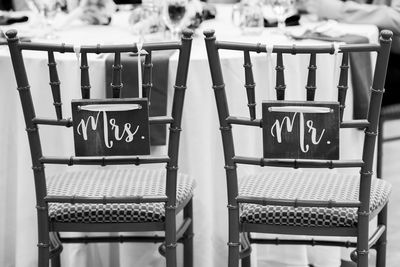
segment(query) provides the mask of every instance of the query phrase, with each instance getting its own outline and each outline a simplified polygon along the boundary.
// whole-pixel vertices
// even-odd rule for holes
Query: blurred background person
[[[382,104],[383,106],[400,103],[400,0],[357,0],[352,1],[328,0],[305,0],[303,4],[308,13],[316,14],[321,18],[332,19],[347,23],[357,23],[374,24],[380,29],[387,29],[392,31],[394,35],[385,86],[385,92]]]

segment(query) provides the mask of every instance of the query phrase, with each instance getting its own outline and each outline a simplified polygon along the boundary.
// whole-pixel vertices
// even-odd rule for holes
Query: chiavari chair
[[[214,30],[206,30],[204,34],[217,110],[224,154],[227,188],[228,222],[228,267],[238,267],[241,260],[243,266],[250,266],[251,244],[298,245],[353,247],[351,258],[360,267],[368,267],[368,254],[370,249],[377,249],[377,266],[385,266],[386,244],[387,207],[391,185],[384,180],[373,177],[373,170],[374,151],[392,33],[388,31],[382,31],[379,44],[331,44],[311,46],[295,45],[277,45],[231,42],[217,40]],[[348,88],[349,54],[354,52],[362,52],[377,53],[374,75],[369,97],[368,118],[360,120],[352,120],[344,119],[346,94]],[[221,63],[220,52],[235,51],[242,54],[244,63],[244,87],[247,97],[243,98],[243,104],[248,106],[248,114],[231,114],[231,88],[225,85],[223,74],[232,70],[232,66],[227,67]],[[252,59],[256,54],[268,54],[275,57],[276,96],[272,99],[264,99],[261,108],[261,115],[258,113]],[[337,98],[332,101],[318,101],[315,97],[317,89],[317,58],[337,55],[341,53],[341,59],[337,89]],[[290,79],[290,73],[285,73],[285,55],[309,57],[309,63],[306,72],[305,99],[301,101],[286,100],[285,96],[294,88],[286,87],[285,80]],[[349,128],[364,129],[362,153],[355,159],[345,159],[333,145],[334,140],[339,140],[339,132]],[[247,127],[261,128],[263,145],[260,145],[263,155],[240,155],[235,152],[236,141],[239,135],[238,130]],[[261,237],[255,233],[313,236],[305,239]],[[261,167],[253,174],[240,175],[239,171],[247,166]],[[377,216],[377,228],[370,232],[368,223]],[[341,168],[360,169],[359,173],[354,174],[350,172],[335,170]],[[328,140],[324,139],[331,130],[335,132]],[[325,239],[322,237],[341,237],[340,240]],[[300,146],[303,139],[309,147]],[[259,92],[270,88],[257,88]],[[342,241],[344,237],[350,237],[349,241]],[[314,137],[314,143],[309,142]],[[237,99],[233,102],[238,105]]]
[[[9,30],[6,34],[25,121],[32,159],[32,166],[35,185],[38,228],[38,266],[42,267],[49,266],[50,259],[53,266],[59,266],[62,243],[123,242],[138,242],[161,243],[159,250],[166,259],[166,267],[177,267],[177,244],[182,243],[184,247],[184,265],[188,267],[192,266],[193,256],[193,224],[192,201],[194,181],[191,177],[178,171],[178,156],[182,113],[185,94],[192,39],[192,31],[184,31],[180,41],[144,43],[141,50],[138,44],[104,45],[85,45],[78,48],[73,45],[29,42],[20,42],[16,30]],[[172,111],[168,116],[148,116],[149,101],[152,85],[152,55],[165,50],[176,51],[179,55],[173,90]],[[26,67],[26,54],[32,51],[47,54],[49,82],[55,111],[54,116],[48,119],[50,113],[37,115],[36,110],[46,99],[38,101],[34,97],[38,90],[31,89]],[[105,54],[114,54],[112,86],[112,99],[91,99],[90,54]],[[85,139],[74,139],[76,155],[56,156],[43,154],[42,145],[46,140],[39,130],[39,125],[44,127],[61,127],[71,135],[86,132],[86,138],[93,141],[81,152]],[[144,54],[142,88],[144,97],[124,99],[120,97],[122,91],[132,89],[124,87],[121,72],[130,70],[122,68],[121,53]],[[76,54],[80,63],[76,72],[70,70],[69,75],[81,75],[81,94],[71,101],[71,105],[62,105],[61,101],[63,94],[72,89],[62,85],[57,68],[57,59],[60,54]],[[169,137],[166,154],[155,154],[149,149],[148,136],[149,125],[164,125],[169,125]],[[116,148],[118,141],[126,140],[122,149],[137,136],[136,131],[144,134],[135,141],[138,146],[110,153],[111,141]],[[98,232],[107,233],[102,236],[76,237],[63,236],[63,232]],[[46,175],[45,166],[54,164],[67,166],[66,170],[54,175]],[[124,112],[128,112],[122,126],[117,123]],[[114,130],[115,138],[108,140],[103,136]],[[144,235],[139,232],[160,232],[165,234]],[[115,236],[115,232],[128,232],[133,234]],[[70,108],[73,119],[64,117]],[[134,128],[139,113],[142,121],[137,122],[140,127]],[[47,74],[35,73],[48,80]],[[178,215],[182,214],[183,220],[177,220]],[[155,165],[166,168],[150,168]],[[87,168],[82,165],[96,165]]]

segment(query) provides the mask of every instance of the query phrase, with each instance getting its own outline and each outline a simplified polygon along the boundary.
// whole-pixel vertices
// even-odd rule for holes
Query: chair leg
[[[251,256],[249,254],[249,256],[242,258],[241,263],[242,261],[242,267],[251,267],[251,259],[250,261]]]
[[[39,245],[38,248],[38,267],[49,267],[49,247],[44,245]]]
[[[236,209],[232,209],[230,210],[229,211],[229,237],[228,248],[229,246],[228,255],[228,267],[239,267],[240,255],[239,257],[240,247],[239,229],[238,214],[236,213]]]
[[[51,267],[61,267],[60,254],[56,254],[58,255],[54,255],[51,259]]]
[[[61,265],[60,256],[63,249],[62,242],[61,244],[59,233],[55,232],[50,232],[49,235],[51,251],[50,257],[51,265],[53,267],[60,267]]]
[[[48,230],[48,224],[47,209],[42,208],[38,206],[38,210],[37,208],[38,216],[38,245],[37,243],[38,251],[38,267],[49,267],[50,261],[50,242],[50,234]]]
[[[229,246],[228,257],[228,267],[239,267],[239,246],[231,245]]]
[[[381,225],[385,225],[386,227],[385,231],[381,236],[377,242],[376,245],[377,256],[376,261],[376,266],[379,267],[385,267],[386,265],[386,256],[387,226],[387,208],[388,210],[387,203],[385,206],[379,214],[378,217],[378,224]]]
[[[166,261],[166,267],[177,267],[177,257],[176,253],[177,249],[176,234],[176,218],[175,209],[173,208],[166,208],[166,224],[165,239],[166,255],[165,253]]]
[[[358,254],[357,257],[358,261],[357,262],[357,267],[368,267],[368,253],[361,253],[363,254]]]
[[[368,267],[369,241],[369,213],[364,211],[363,211],[361,207],[358,212],[358,224],[357,245],[356,251],[357,263],[357,267]]]
[[[251,250],[250,237],[250,233],[242,233],[241,238],[242,238],[241,243],[241,250],[242,252],[246,250],[248,250],[248,256],[242,258],[241,262],[241,266],[244,267],[250,267],[251,265]]]
[[[377,139],[377,176],[378,178],[382,178],[382,170],[383,144],[383,130],[384,130],[383,126],[384,122],[384,118],[381,116],[379,120],[378,134]]]
[[[184,209],[184,218],[191,218],[192,220],[191,224],[190,225],[187,229],[184,235],[185,237],[183,244],[184,248],[184,267],[193,267],[193,211],[192,200],[191,199]]]

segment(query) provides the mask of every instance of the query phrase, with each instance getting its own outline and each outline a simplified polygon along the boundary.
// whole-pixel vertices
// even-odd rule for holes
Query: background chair
[[[176,50],[179,54],[171,115],[147,118],[150,125],[161,124],[169,124],[168,154],[132,155],[111,156],[105,155],[79,156],[54,156],[45,154],[41,143],[57,139],[58,130],[50,130],[53,139],[48,140],[49,134],[42,135],[49,128],[62,128],[70,133],[74,122],[71,118],[65,118],[65,113],[71,113],[68,106],[62,106],[63,94],[73,89],[62,86],[57,70],[57,57],[68,53],[79,56],[81,81],[81,96],[76,96],[77,99],[90,101],[91,89],[89,73],[90,54],[114,53],[113,77],[111,86],[115,103],[123,101],[119,97],[123,89],[121,57],[121,53],[138,53],[137,44],[125,45],[107,45],[83,46],[78,49],[72,45],[61,44],[27,43],[20,42],[16,30],[11,30],[6,33],[24,115],[31,153],[35,185],[38,226],[38,267],[49,266],[49,258],[52,258],[52,266],[60,266],[59,255],[62,249],[62,243],[119,242],[142,242],[161,243],[160,251],[166,258],[166,266],[173,267],[177,265],[176,253],[177,242],[184,244],[184,266],[192,266],[193,245],[192,240],[192,198],[194,183],[193,179],[178,172],[178,156],[182,114],[192,39],[192,32],[184,31],[181,41],[160,43],[144,43],[143,48],[147,53],[144,58],[143,83],[143,98],[133,100],[146,102],[152,87],[152,55],[162,50]],[[51,93],[55,111],[53,118],[49,118],[50,110],[45,114],[36,114],[46,99],[38,99],[34,96],[44,88],[30,88],[29,79],[25,65],[25,53],[32,53],[35,51],[47,54]],[[61,232],[142,232],[163,231],[165,236],[145,236],[137,235],[127,236],[63,237]],[[58,167],[61,172],[55,175],[46,175],[45,165],[60,164],[68,167]],[[138,168],[144,164],[165,164],[166,169],[146,168]],[[182,223],[177,224],[177,215],[183,213]],[[82,169],[83,165],[97,165],[98,167]],[[65,140],[57,140],[56,145],[62,147]],[[72,70],[68,74],[73,75],[80,73]],[[129,167],[105,165],[124,165]],[[43,126],[39,132],[39,125]],[[65,81],[68,85],[68,76]]]
[[[214,92],[217,106],[224,153],[228,198],[229,234],[229,267],[237,267],[241,258],[243,266],[250,266],[250,243],[283,245],[288,244],[299,244],[356,247],[350,257],[360,266],[368,266],[368,253],[371,248],[377,249],[377,266],[385,266],[386,242],[386,204],[389,198],[390,186],[387,182],[372,177],[373,156],[389,52],[391,44],[391,31],[382,31],[379,44],[330,45],[310,46],[281,45],[269,46],[262,44],[252,44],[217,41],[213,29],[204,32]],[[255,90],[251,58],[256,53],[264,53],[276,56],[276,99],[268,99],[267,104],[278,105],[282,113],[287,115],[287,120],[307,109],[303,106],[321,105],[322,101],[315,101],[316,83],[317,56],[342,53],[338,88],[338,97],[336,103],[338,111],[337,126],[341,130],[347,128],[364,128],[364,142],[362,152],[357,159],[330,158],[326,159],[309,157],[305,159],[297,156],[268,156],[268,152],[276,148],[274,143],[264,144],[264,156],[244,156],[236,154],[234,147],[238,130],[247,127],[262,127],[264,135],[269,133],[268,121],[271,116],[262,106],[263,117],[257,116]],[[348,84],[349,54],[353,52],[374,52],[378,53],[369,102],[368,118],[364,120],[344,120],[346,92]],[[244,86],[246,90],[249,115],[234,115],[229,112],[229,104],[238,102],[229,98],[229,88],[225,88],[223,73],[232,69],[224,69],[220,61],[220,53],[224,50],[235,50],[244,55]],[[299,56],[309,55],[309,62],[305,98],[300,109],[297,102],[285,100],[285,93],[292,88],[286,88],[284,70],[284,53]],[[301,240],[252,237],[250,233],[259,233],[322,236],[318,239]],[[239,177],[238,173],[242,165],[261,166],[260,172]],[[323,236],[356,237],[356,241],[324,241]],[[336,168],[355,168],[361,171],[355,174],[329,170]],[[368,223],[378,215],[378,224],[373,233],[369,233]],[[289,128],[295,128],[297,124],[280,124],[282,132],[293,134]],[[312,169],[305,171],[293,170],[285,171],[285,168],[307,168]],[[282,152],[290,151],[293,147],[285,147]],[[262,167],[278,167],[283,169],[270,168],[262,169]],[[312,107],[310,113],[317,112]]]

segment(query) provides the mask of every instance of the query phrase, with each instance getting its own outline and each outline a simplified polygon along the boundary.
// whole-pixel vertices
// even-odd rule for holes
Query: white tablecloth
[[[202,32],[203,28],[215,28],[217,39],[226,40],[263,42],[270,43],[293,43],[288,38],[274,33],[274,29],[267,29],[259,36],[242,35],[240,30],[230,25],[230,6],[219,6],[217,19],[204,22],[193,42],[182,128],[180,156],[180,170],[194,176],[197,181],[194,200],[195,267],[218,267],[227,265],[227,229],[226,188],[223,156],[214,98]],[[0,124],[2,128],[0,134],[0,266],[9,267],[25,267],[36,266],[37,252],[37,229],[33,179],[29,149],[18,95],[7,48],[3,45],[0,49]],[[157,251],[158,245],[130,244],[105,244],[79,245],[65,245],[62,260],[63,267],[104,266],[122,267],[129,266],[164,266],[164,261]],[[67,30],[57,31],[61,42],[80,44],[87,43],[121,43],[133,42],[137,39],[129,33],[125,15],[117,15],[110,26],[96,26],[74,25]],[[315,261],[327,259],[326,255],[336,255],[333,259],[334,265],[322,262],[322,266],[335,266],[339,259],[339,251],[328,248],[312,248],[319,251],[311,253],[309,248],[273,247],[259,246],[253,254],[253,264],[258,259],[259,266],[263,266],[267,262],[275,262],[275,266],[307,266],[307,254],[320,255]],[[234,52],[225,52],[220,55],[223,66],[227,71],[224,76],[228,93],[233,95],[234,102],[230,111],[234,114],[248,111],[244,99],[242,55]],[[33,99],[43,101],[37,111],[39,115],[53,110],[48,81],[40,78],[38,74],[47,73],[47,57],[31,52],[26,62],[32,90],[40,90],[40,97]],[[80,81],[78,63],[74,55],[60,55],[58,69],[62,87],[69,89],[63,91],[63,102],[67,110],[71,99],[80,97]],[[288,98],[293,99],[303,98],[305,92],[306,76],[301,76],[309,62],[306,57],[285,56]],[[316,99],[336,99],[336,94],[333,89],[337,78],[332,66],[335,60],[321,57],[318,62]],[[257,100],[269,98],[274,92],[268,79],[270,65],[264,55],[253,58],[254,74],[257,86]],[[93,56],[90,60],[90,67],[93,98],[104,96],[105,72],[104,57]],[[360,133],[355,130],[349,130],[342,136],[341,153],[350,159],[361,147]],[[58,140],[53,139],[44,146],[44,153],[54,155],[73,154],[73,148],[66,146],[67,141],[72,140],[72,134],[63,133]],[[236,151],[243,155],[255,152],[261,156],[260,141],[253,141],[260,136],[260,130],[254,129],[236,145]],[[373,42],[377,42],[378,34],[376,27],[367,25],[339,25],[341,30],[366,36]],[[177,63],[177,55],[170,58],[169,85],[169,99],[173,98],[171,86],[175,76],[174,67]],[[352,94],[350,89],[347,104],[347,117],[351,119]],[[50,173],[60,170],[50,166],[46,170]],[[22,33],[28,33],[26,27],[15,25],[22,28]],[[316,41],[301,41],[305,44],[316,43]],[[166,148],[160,147],[154,150],[162,150]],[[253,171],[249,168],[241,172]]]

